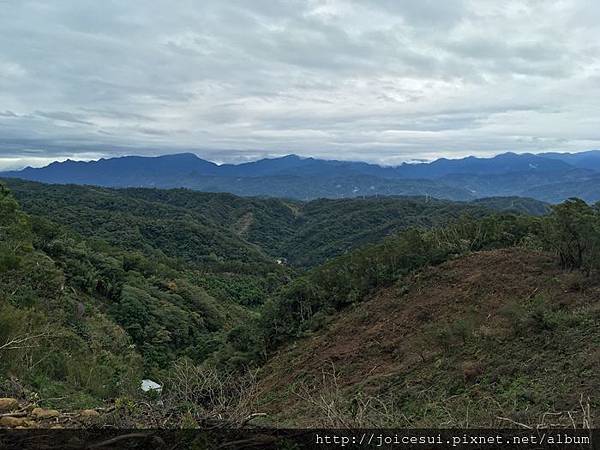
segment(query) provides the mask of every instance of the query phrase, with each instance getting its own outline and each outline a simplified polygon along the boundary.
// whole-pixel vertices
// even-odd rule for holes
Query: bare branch
[[[49,331],[45,331],[45,332],[33,335],[27,334],[15,337],[1,345],[0,346],[0,351],[5,350],[9,350],[38,347],[40,345],[32,344],[27,343],[33,340],[51,336],[51,333]]]
[[[519,422],[514,421],[511,419],[503,417],[497,417],[497,419],[509,422],[515,425],[528,429],[532,429],[534,428],[530,426]]]

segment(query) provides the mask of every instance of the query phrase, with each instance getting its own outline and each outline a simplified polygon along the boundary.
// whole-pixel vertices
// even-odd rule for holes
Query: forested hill
[[[33,389],[45,405],[92,406],[136,390],[143,375],[162,380],[175,359],[185,357],[195,361],[203,361],[225,346],[227,332],[256,315],[255,310],[271,292],[289,281],[289,272],[263,256],[247,244],[232,240],[220,248],[221,237],[214,240],[215,251],[230,250],[233,258],[195,258],[186,243],[191,235],[169,236],[169,245],[165,247],[163,233],[172,232],[167,224],[136,246],[123,235],[137,225],[129,221],[136,216],[115,213],[112,222],[105,217],[94,218],[98,209],[58,209],[59,202],[52,203],[49,196],[45,215],[27,215],[4,186],[0,185],[0,397],[21,388]],[[82,193],[72,190],[64,201],[85,203]],[[115,200],[96,193],[96,202],[115,206]],[[53,222],[50,218],[64,217],[63,224]],[[81,214],[81,226],[76,226],[77,214]],[[112,232],[118,237],[105,241]],[[166,254],[182,252],[182,257]],[[228,357],[228,363],[235,365],[235,361]]]
[[[457,411],[469,410],[475,423],[488,426],[491,402],[507,416],[531,423],[537,414],[562,405],[570,409],[574,397],[594,392],[597,361],[586,357],[598,342],[597,275],[600,265],[599,210],[576,198],[553,208],[544,216],[525,215],[519,211],[548,212],[544,204],[520,198],[495,198],[470,204],[421,198],[382,198],[301,202],[200,193],[186,190],[123,189],[51,185],[9,180],[11,191],[0,184],[0,396],[68,410],[112,404],[107,426],[196,426],[209,418],[244,425],[260,405],[270,410],[269,425],[324,424],[327,414],[314,405],[302,411],[296,396],[310,402],[330,387],[317,384],[330,354],[335,356],[334,387],[341,420],[356,420],[361,401],[386,390],[393,398],[371,400],[391,411],[400,408],[407,425],[440,426],[446,422],[444,404],[431,403],[419,393],[431,390],[460,401]],[[139,382],[147,377],[160,381],[165,387],[161,403],[139,393]],[[536,373],[517,367],[504,372],[505,360],[519,354],[526,368],[540,347],[545,355],[535,360]],[[396,339],[417,323],[417,339],[389,346],[384,339]],[[560,403],[549,405],[545,394],[555,385]],[[364,367],[357,352],[368,354],[367,364],[380,360],[385,366]],[[367,411],[371,426],[390,424]],[[365,392],[353,373],[368,380],[371,388]],[[278,264],[276,258],[288,254],[291,264]],[[569,364],[572,347],[577,349],[576,364]],[[481,380],[481,390],[472,389],[474,379]],[[320,367],[302,361],[320,361]]]
[[[361,245],[377,241],[402,229],[413,226],[429,227],[446,223],[465,214],[480,217],[494,211],[508,211],[539,215],[547,210],[547,205],[536,200],[516,198],[491,198],[468,203],[413,197],[380,197],[332,200],[323,199],[306,202],[279,199],[237,197],[230,194],[203,193],[182,189],[166,190],[133,188],[117,189],[70,185],[50,185],[7,179],[6,182],[26,212],[67,226],[86,237],[100,239],[118,247],[142,252],[149,256],[166,256],[194,264],[207,265],[238,271],[270,264],[277,258],[286,258],[291,265],[310,267]]]

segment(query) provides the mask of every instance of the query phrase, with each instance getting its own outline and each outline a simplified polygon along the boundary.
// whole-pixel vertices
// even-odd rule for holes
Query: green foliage
[[[193,279],[197,284],[202,287],[212,296],[216,299],[221,300],[229,299],[234,301],[239,304],[249,308],[254,308],[258,307],[264,303],[266,298],[272,294],[280,286],[289,280],[287,276],[281,273],[271,272],[265,276],[236,274],[232,273],[217,274],[209,273],[200,273]]]
[[[543,216],[548,214],[551,210],[551,206],[547,203],[530,198],[520,197],[489,197],[475,200],[471,203],[484,206],[497,212],[516,213],[535,216]]]
[[[76,293],[65,285],[65,274],[48,255],[34,248],[32,239],[34,235],[27,217],[21,212],[5,190],[2,190],[2,236],[0,254],[5,259],[7,255],[18,259],[19,265],[4,266],[0,272],[0,378],[12,376],[23,380],[35,388],[42,397],[67,397],[78,392],[80,397],[87,394],[89,399],[109,399],[119,390],[128,388],[139,375],[140,365],[136,355],[131,351],[129,337],[118,327],[94,309],[85,316],[75,317]]]
[[[367,246],[337,258],[309,272],[288,285],[266,304],[261,319],[261,328],[265,334],[267,349],[272,349],[314,327],[314,318],[323,323],[323,311],[338,311],[354,303],[362,301],[374,290],[390,285],[412,272],[428,265],[435,265],[467,252],[500,248],[517,245],[525,238],[538,231],[539,219],[510,215],[495,215],[477,219],[465,216],[443,228],[427,229],[409,229],[384,240],[379,244]]]
[[[225,330],[239,322],[247,313],[233,299],[227,298],[218,301],[191,280],[199,276],[196,270],[173,270],[179,265],[164,257],[152,261],[144,252],[123,250],[96,238],[85,239],[65,226],[60,226],[43,217],[30,218],[21,211],[6,189],[2,188],[0,200],[0,234],[0,378],[15,376],[27,383],[43,397],[73,398],[73,404],[88,399],[90,404],[136,390],[143,371],[159,375],[158,371],[180,356],[187,356],[197,361],[205,359],[222,347]],[[255,302],[262,301],[259,292],[239,296]],[[239,275],[239,285],[244,285],[244,275]],[[212,279],[218,281],[219,273],[213,273]]]
[[[79,405],[127,395],[136,390],[142,375],[160,379],[168,376],[175,360],[190,360],[193,365],[209,364],[227,373],[260,363],[284,343],[326,327],[336,313],[365,300],[377,290],[396,283],[401,290],[404,278],[421,269],[471,252],[517,246],[554,251],[565,269],[582,269],[588,275],[600,267],[600,210],[575,199],[554,207],[548,216],[536,217],[507,213],[492,214],[481,205],[412,198],[321,200],[305,203],[268,199],[242,199],[228,195],[141,189],[114,190],[88,187],[47,186],[11,180],[28,213],[24,213],[6,188],[0,186],[0,378],[20,377],[44,397],[69,398]],[[502,313],[517,336],[564,331],[572,318],[542,302],[507,306]],[[456,345],[470,345],[476,324],[467,318],[431,331],[428,342],[450,351]],[[306,271],[274,263],[281,255]],[[488,206],[504,210],[507,201],[496,199]],[[568,289],[585,289],[585,283],[578,279]],[[531,207],[512,200],[515,209]]]
[[[193,208],[177,206],[177,202],[158,202],[153,190],[126,190],[122,191],[81,186],[44,185],[10,180],[10,186],[18,200],[29,214],[47,219],[64,226],[101,246],[111,245],[127,251],[134,251],[167,264],[173,264],[172,259],[177,260],[180,265],[193,265],[218,271],[227,271],[233,269],[237,272],[267,270],[275,264],[253,245],[245,241],[229,227],[223,226],[216,208],[208,213],[201,202]],[[177,197],[177,193],[186,191],[179,190],[173,193],[173,197]]]
[[[476,218],[498,211],[541,214],[546,205],[527,199],[503,198],[487,199],[474,202],[455,202],[422,197],[373,197],[332,200],[322,199],[307,202],[273,199],[236,197],[230,194],[202,193],[184,189],[161,190],[155,189],[109,189],[97,187],[46,185],[12,179],[7,181],[26,211],[70,227],[87,238],[97,238],[122,249],[135,250],[157,260],[165,261],[165,257],[178,259],[186,268],[191,264],[219,273],[256,274],[262,277],[268,273],[282,273],[284,268],[272,266],[274,258],[285,257],[292,265],[304,268],[314,267],[330,259],[364,245],[378,242],[384,238],[411,227],[427,228],[444,225],[466,214]]]
[[[589,272],[600,267],[600,210],[596,207],[592,207],[580,199],[570,199],[552,208],[552,212],[545,222],[544,238],[547,246],[555,251],[559,257],[561,266],[565,269],[583,269]]]

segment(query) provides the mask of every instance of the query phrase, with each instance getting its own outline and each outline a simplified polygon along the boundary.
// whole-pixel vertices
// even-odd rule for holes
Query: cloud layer
[[[173,1],[0,0],[0,168],[73,157],[82,159],[125,154],[157,154],[189,150],[216,161],[234,161],[291,152],[330,158],[367,160],[391,164],[410,159],[497,153],[503,151],[581,150],[600,147],[600,3],[593,0],[368,0],[233,0]]]

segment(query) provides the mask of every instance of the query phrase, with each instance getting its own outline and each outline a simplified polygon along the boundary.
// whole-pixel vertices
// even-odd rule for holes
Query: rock
[[[19,404],[17,400],[13,398],[0,398],[0,412],[12,411],[18,408]]]
[[[12,428],[17,427],[21,427],[26,425],[26,419],[7,416],[0,418],[0,426],[4,427],[8,427]]]
[[[90,409],[80,410],[80,416],[86,418],[95,418],[100,416],[100,415],[96,410]]]
[[[59,412],[57,410],[38,408],[34,408],[32,412],[31,411],[32,416],[33,416],[39,419],[45,419],[57,417],[59,416]]]

